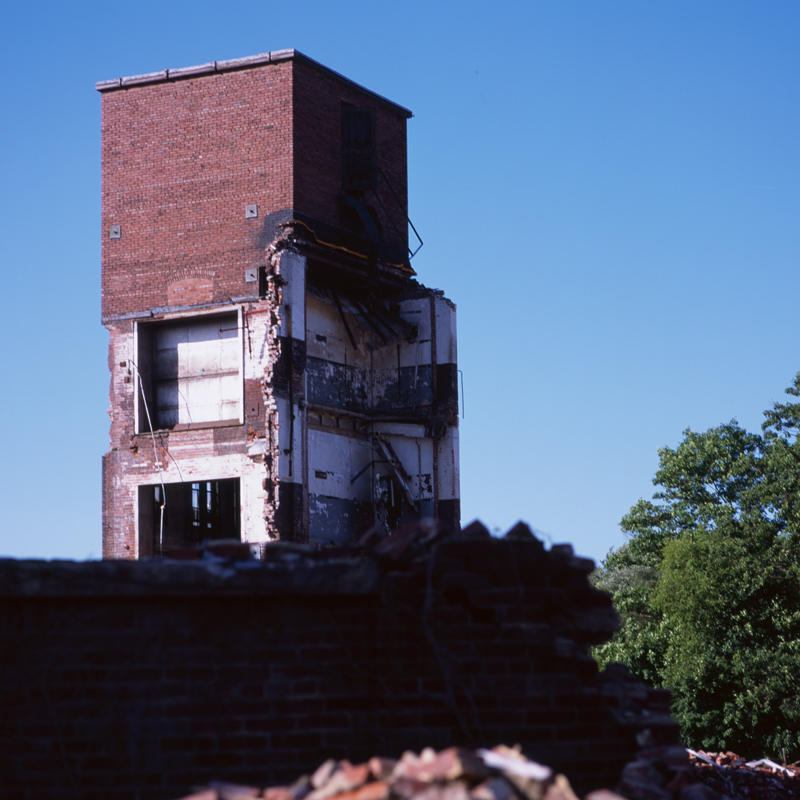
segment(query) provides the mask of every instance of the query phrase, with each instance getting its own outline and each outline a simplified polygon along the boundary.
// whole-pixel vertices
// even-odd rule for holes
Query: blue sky
[[[426,244],[413,263],[423,283],[443,289],[458,305],[459,356],[465,387],[461,448],[463,518],[504,530],[520,519],[595,560],[623,542],[618,520],[639,497],[650,497],[659,446],[677,446],[684,428],[704,429],[734,417],[752,429],[800,369],[800,137],[800,5],[795,2],[615,2],[361,2],[144,2],[119,6],[96,2],[5,4],[0,12],[0,109],[0,271],[3,392],[0,475],[0,554],[21,557],[100,557],[100,459],[108,444],[106,334],[100,322],[99,109],[95,81],[292,47],[414,111],[409,127],[410,214]]]

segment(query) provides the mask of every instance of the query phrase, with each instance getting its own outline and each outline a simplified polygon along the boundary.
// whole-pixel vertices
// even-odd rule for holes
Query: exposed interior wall
[[[172,429],[225,422],[243,423],[243,387],[242,364],[243,360],[242,323],[240,313],[235,312],[218,315],[195,315],[156,323],[140,322],[136,328],[136,351],[138,401],[137,408],[136,433],[146,432],[150,429],[148,411],[152,417],[152,425],[158,429]]]
[[[136,557],[154,554],[151,530],[160,527],[160,510],[152,511],[152,497],[143,500],[138,487],[239,479],[241,534],[245,541],[262,545],[281,537],[292,541],[343,544],[375,524],[389,532],[413,518],[435,517],[456,528],[459,522],[458,425],[454,306],[438,294],[418,286],[383,302],[353,289],[307,285],[308,260],[292,248],[276,249],[269,259],[264,300],[236,306],[234,312],[166,315],[166,321],[125,321],[109,325],[112,374],[111,406],[112,478],[105,500],[115,509],[107,519],[107,557]],[[177,376],[164,395],[180,404],[174,420],[160,407],[156,342],[161,331],[179,332],[178,339],[204,339],[207,327],[231,327],[236,319],[237,330],[224,339],[227,389],[218,396],[234,399],[230,405],[241,418],[198,420],[192,416],[192,397],[187,397]],[[231,354],[241,366],[238,376],[230,367]],[[166,502],[180,494],[163,490]],[[180,545],[174,537],[166,537],[170,545]],[[236,380],[243,400],[236,398]]]
[[[436,394],[436,375],[446,363],[455,365],[455,308],[430,290],[415,289],[381,299],[352,287],[337,287],[320,280],[307,295],[307,392],[309,439],[310,540],[340,543],[347,540],[336,536],[333,520],[359,520],[366,528],[373,523],[388,533],[413,517],[439,517],[439,503],[460,497],[455,443],[457,439],[457,394],[442,392],[447,409],[440,409]],[[450,467],[439,463],[443,447]]]

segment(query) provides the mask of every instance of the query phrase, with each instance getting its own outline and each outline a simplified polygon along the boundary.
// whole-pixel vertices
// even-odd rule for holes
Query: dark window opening
[[[165,552],[170,548],[203,543],[210,540],[227,539],[241,540],[240,486],[238,478],[205,481],[139,487],[139,522],[140,556],[157,555]]]
[[[342,105],[342,165],[343,191],[358,194],[377,188],[377,158],[375,109]]]
[[[403,513],[403,498],[391,477],[386,475],[377,475],[376,480],[376,505],[375,509],[376,525],[390,533],[396,530],[400,525]]]

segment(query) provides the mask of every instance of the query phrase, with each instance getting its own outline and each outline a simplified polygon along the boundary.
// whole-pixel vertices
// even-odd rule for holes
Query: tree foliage
[[[673,691],[673,710],[686,744],[713,749],[732,749],[744,755],[767,755],[800,758],[800,402],[792,400],[767,410],[761,434],[750,433],[733,421],[701,433],[687,430],[679,447],[659,450],[660,465],[653,482],[658,488],[651,501],[639,500],[620,523],[629,538],[624,546],[609,554],[594,576],[595,583],[611,593],[622,623],[618,635],[594,652],[601,666],[615,660],[628,664],[644,681]],[[800,398],[800,373],[786,394]]]

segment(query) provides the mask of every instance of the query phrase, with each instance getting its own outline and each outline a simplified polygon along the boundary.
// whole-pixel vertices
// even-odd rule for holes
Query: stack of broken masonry
[[[500,745],[490,750],[470,750],[454,747],[437,752],[429,748],[419,753],[407,752],[398,760],[376,756],[356,766],[347,761],[326,760],[312,775],[304,775],[290,785],[265,788],[219,783],[201,789],[182,800],[248,800],[253,797],[268,800],[579,800],[567,777],[526,758],[518,749]],[[719,764],[676,744],[643,749],[634,760],[626,765],[616,790],[600,789],[589,792],[584,800],[722,800],[741,797],[763,800],[789,800],[800,797],[800,775],[778,765],[765,766],[761,762],[748,770],[744,764]],[[731,776],[721,774],[727,767],[744,768],[736,785],[731,784]],[[706,768],[706,762],[719,769]]]
[[[767,758],[749,761],[732,752],[717,753],[689,751],[691,766],[690,776],[693,780],[701,782],[717,795],[748,800],[761,800],[766,797],[772,800],[800,800],[800,762],[787,765],[778,764]]]

